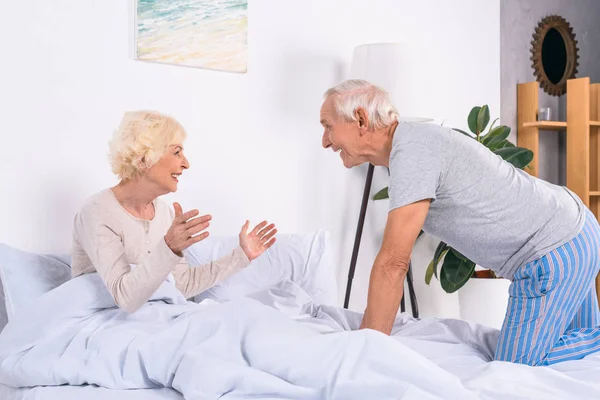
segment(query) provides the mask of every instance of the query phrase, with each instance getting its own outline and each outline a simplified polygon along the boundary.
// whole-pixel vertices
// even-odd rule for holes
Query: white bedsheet
[[[469,389],[481,399],[514,399],[518,400],[543,399],[600,399],[600,353],[593,354],[582,360],[570,361],[548,367],[532,367],[503,362],[491,361],[498,334],[497,330],[459,320],[427,318],[417,321],[404,314],[402,318],[404,323],[397,322],[398,329],[394,334],[394,338],[458,378],[465,388]]]
[[[70,386],[48,387],[22,388],[13,388],[0,384],[0,399],[5,400],[109,400],[184,400],[183,396],[179,393],[171,389],[166,388],[156,389],[130,390],[113,390],[92,386]]]
[[[149,304],[131,316],[117,309],[99,279],[93,274],[72,280],[44,296],[38,304],[15,318],[0,335],[0,382],[10,386],[77,384],[92,383],[114,389],[172,387],[190,399],[321,399],[596,399],[600,398],[600,354],[550,367],[535,368],[500,362],[490,362],[498,335],[498,331],[462,321],[427,318],[417,321],[404,314],[397,319],[392,338],[370,330],[356,331],[362,315],[338,308],[317,305],[298,287],[289,281],[252,297],[221,304],[199,304],[185,302],[169,282],[164,283]]]

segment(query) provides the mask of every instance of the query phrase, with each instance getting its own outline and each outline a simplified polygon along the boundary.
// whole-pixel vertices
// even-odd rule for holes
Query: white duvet
[[[115,389],[170,387],[182,393],[186,399],[411,399],[600,399],[600,356],[593,355],[584,360],[537,368],[490,361],[498,331],[454,320],[398,318],[392,338],[371,330],[357,330],[362,315],[338,308],[316,305],[296,284],[285,282],[252,296],[223,303],[207,302],[200,304],[186,301],[170,282],[164,282],[151,301],[134,314],[128,315],[117,308],[96,273],[74,279],[49,292],[14,318],[0,335],[0,383],[15,387],[94,384]]]

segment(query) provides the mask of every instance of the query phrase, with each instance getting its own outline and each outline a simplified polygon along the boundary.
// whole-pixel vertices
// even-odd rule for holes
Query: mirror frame
[[[530,60],[532,61],[532,67],[537,80],[544,91],[553,96],[559,96],[565,93],[567,80],[574,78],[577,72],[578,62],[578,51],[577,42],[571,26],[563,17],[556,15],[551,15],[542,19],[538,24],[533,35]],[[560,81],[555,84],[548,77],[544,69],[542,61],[542,49],[544,40],[547,34],[550,29],[556,29],[560,34],[566,47],[566,68]]]

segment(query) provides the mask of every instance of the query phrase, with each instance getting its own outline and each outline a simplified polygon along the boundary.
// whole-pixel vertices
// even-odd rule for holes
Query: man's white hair
[[[325,100],[332,95],[333,97],[336,112],[341,119],[345,122],[349,122],[356,121],[355,113],[356,109],[360,107],[365,109],[369,118],[368,130],[380,129],[389,126],[396,121],[398,121],[399,115],[396,109],[392,103],[389,95],[386,91],[364,80],[354,79],[347,80],[327,90],[324,95]]]

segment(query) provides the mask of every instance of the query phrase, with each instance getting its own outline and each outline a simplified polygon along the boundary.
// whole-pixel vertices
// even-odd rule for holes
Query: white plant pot
[[[500,329],[504,320],[506,313],[509,295],[508,290],[511,282],[506,279],[482,278],[470,278],[465,285],[458,290],[460,319],[488,326],[493,328]]]

